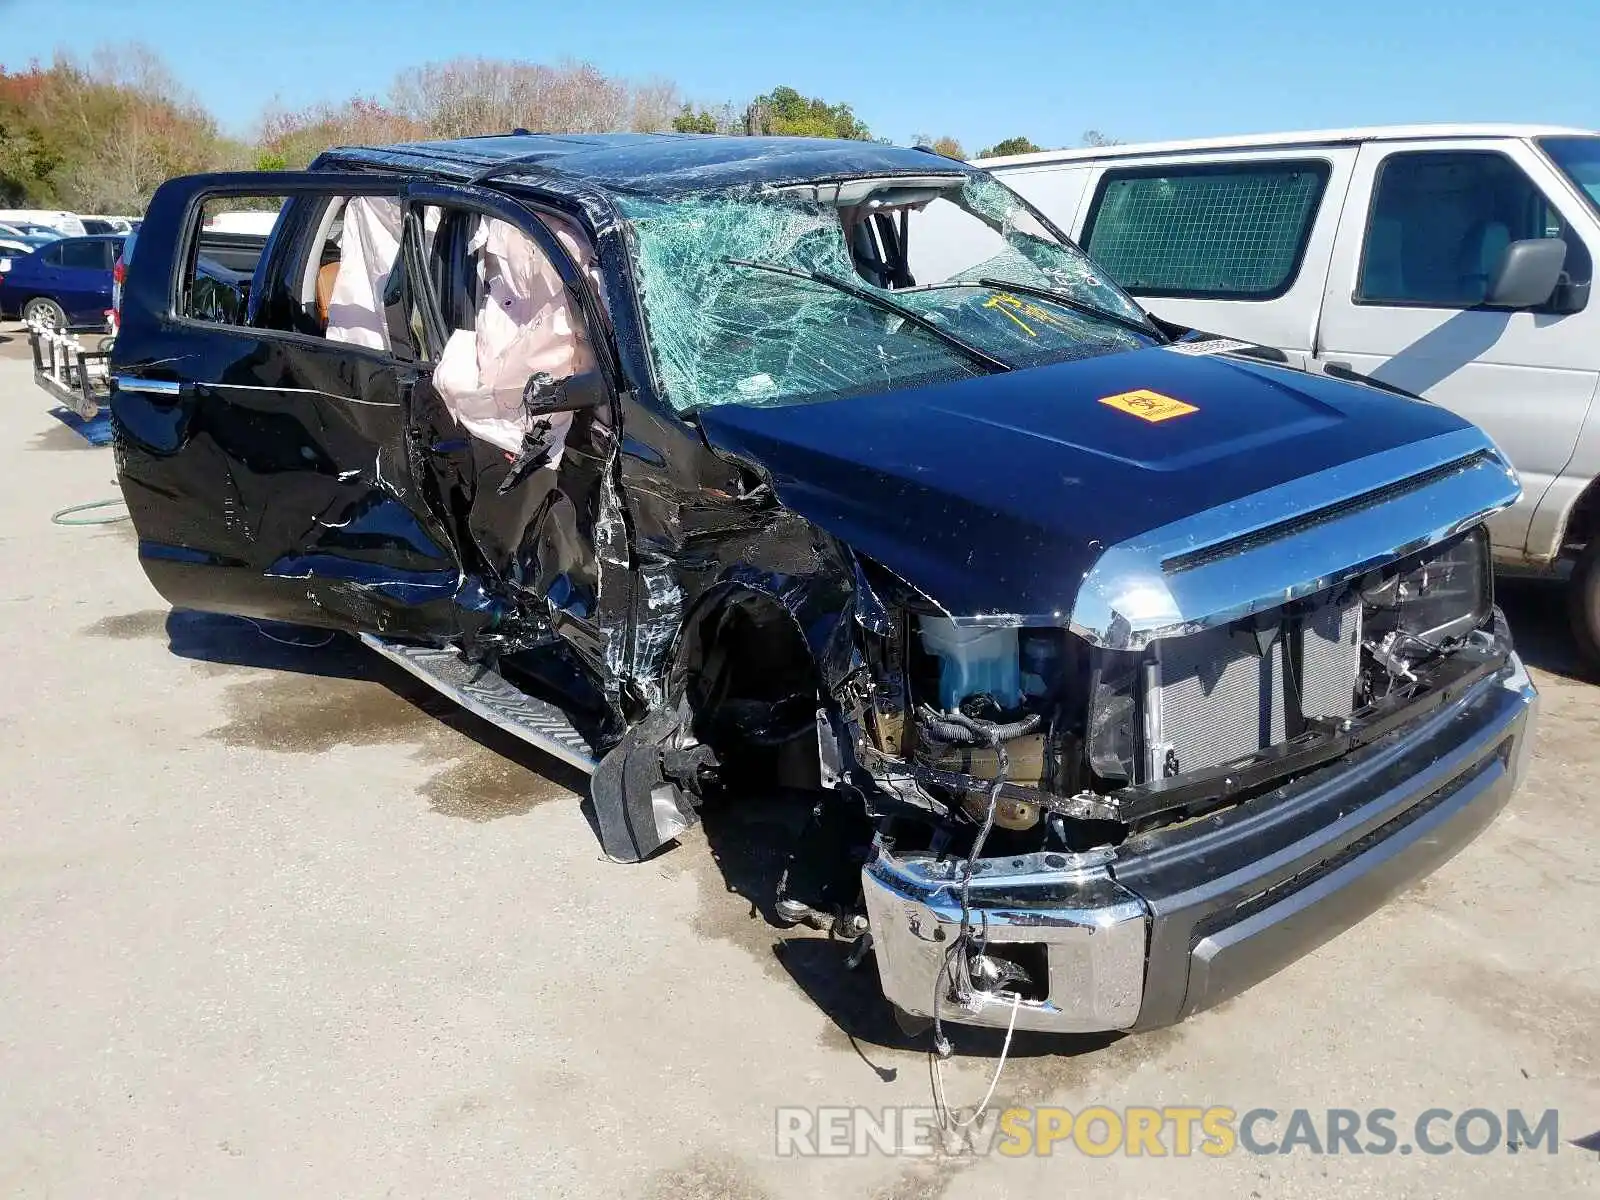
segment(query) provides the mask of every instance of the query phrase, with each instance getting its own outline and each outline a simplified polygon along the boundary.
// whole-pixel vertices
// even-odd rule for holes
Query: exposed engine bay
[[[1487,538],[1481,528],[1393,566],[1273,611],[1127,652],[1091,647],[1066,629],[964,624],[929,611],[903,610],[903,626],[874,644],[881,685],[868,717],[876,760],[905,796],[939,800],[940,829],[955,838],[988,815],[988,794],[1000,780],[992,817],[998,852],[1082,851],[1163,822],[1192,818],[1249,790],[1248,779],[1278,780],[1290,771],[1252,772],[1277,747],[1331,745],[1372,713],[1426,690],[1429,667],[1458,650],[1490,619],[1493,597]],[[1185,777],[1234,767],[1234,786],[1215,792],[1181,786]],[[882,698],[904,695],[898,706]]]
[[[984,903],[1027,904],[1041,880],[1070,881],[1075,869],[1101,867],[1124,841],[1150,831],[1191,822],[1286,785],[1383,736],[1504,665],[1503,630],[1496,630],[1487,535],[1480,527],[1405,560],[1273,611],[1129,652],[1088,647],[1069,630],[960,624],[909,603],[898,626],[870,647],[881,683],[865,716],[872,746],[863,754],[883,791],[902,803],[877,811],[876,860],[868,874],[916,894],[946,890],[958,897],[960,920],[935,957],[932,1002],[924,1011],[937,1024],[945,1003],[971,1016],[998,997],[1048,1008],[1052,973],[1048,946],[993,930],[971,895],[974,882],[994,888]],[[868,887],[873,929],[884,929],[898,914]]]

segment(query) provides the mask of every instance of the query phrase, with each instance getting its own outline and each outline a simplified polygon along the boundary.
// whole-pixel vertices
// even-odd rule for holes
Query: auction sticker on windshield
[[[1152,423],[1156,423],[1182,416],[1198,411],[1197,407],[1172,397],[1145,388],[1100,398],[1100,402]]]

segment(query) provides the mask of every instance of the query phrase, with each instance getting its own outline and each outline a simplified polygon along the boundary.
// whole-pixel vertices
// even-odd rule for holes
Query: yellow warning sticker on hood
[[[1152,423],[1156,423],[1182,416],[1198,411],[1196,406],[1163,394],[1145,388],[1100,398],[1100,402]]]

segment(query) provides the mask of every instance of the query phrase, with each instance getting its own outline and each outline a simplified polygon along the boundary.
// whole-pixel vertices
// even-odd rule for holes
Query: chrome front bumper
[[[1526,770],[1538,694],[1514,653],[1503,671],[1404,729],[1292,784],[1195,823],[1131,839],[1116,850],[1084,855],[1042,854],[978,861],[969,890],[973,923],[999,958],[1025,944],[1033,961],[1047,962],[1047,979],[1034,981],[1043,997],[1016,1003],[1015,1027],[1045,1032],[1076,1033],[1158,1027],[1205,1009],[1253,985],[1365,917],[1470,842],[1504,806]],[[1013,1000],[977,991],[965,1006],[952,1002],[940,969],[962,923],[957,863],[880,851],[862,870],[866,904],[883,992],[899,1009],[956,1023],[1004,1028],[1013,1017]]]

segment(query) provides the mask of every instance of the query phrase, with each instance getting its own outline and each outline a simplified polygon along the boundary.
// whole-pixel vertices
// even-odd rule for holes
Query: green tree
[[[716,115],[709,110],[696,108],[686,103],[680,112],[672,121],[672,127],[675,132],[684,133],[714,134],[719,132],[719,123]]]
[[[0,197],[91,212],[141,213],[156,187],[169,176],[237,165],[240,148],[221,136],[212,117],[181,87],[155,53],[135,43],[96,52],[85,62],[60,55],[48,68],[35,64],[18,74],[0,70]]]
[[[753,134],[818,137],[857,140],[873,140],[868,126],[856,117],[850,105],[842,103],[830,104],[819,98],[804,97],[792,87],[781,86],[753,101],[746,112],[746,130]]]
[[[960,160],[965,160],[967,155],[960,141],[950,135],[945,135],[933,140],[929,146],[933,151],[945,157]]]
[[[1042,148],[1026,137],[1018,136],[1005,139],[986,149],[980,151],[978,157],[983,159],[1040,152]]]

